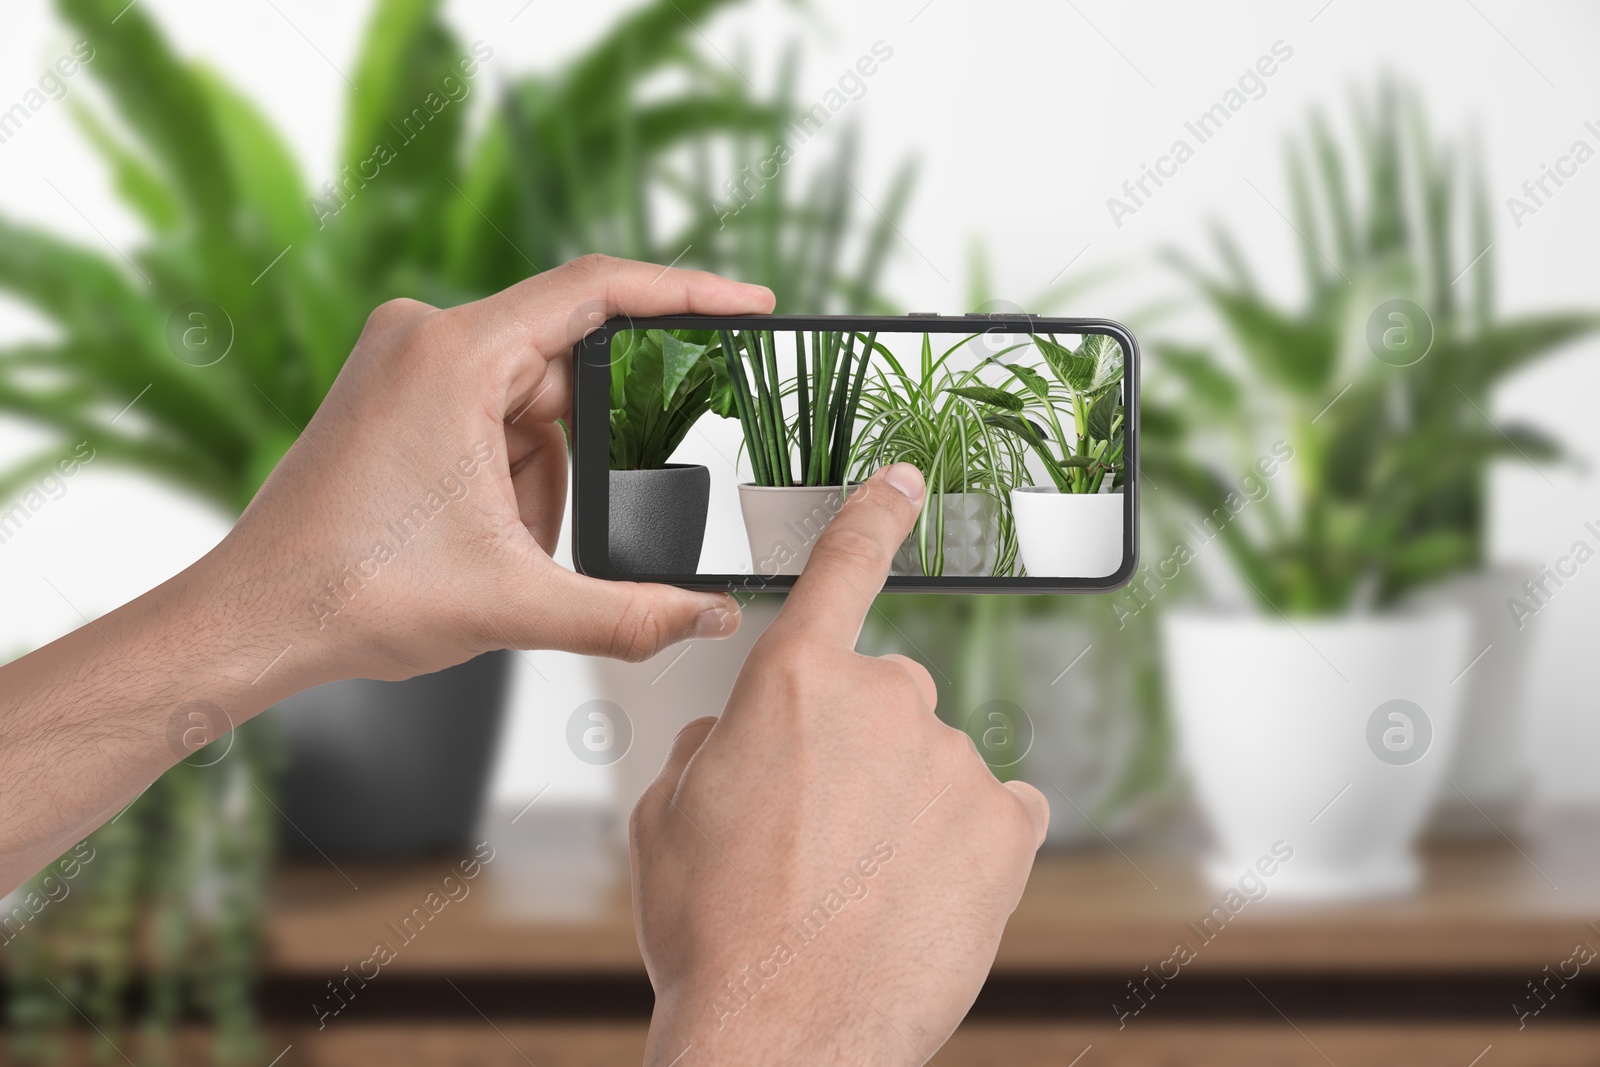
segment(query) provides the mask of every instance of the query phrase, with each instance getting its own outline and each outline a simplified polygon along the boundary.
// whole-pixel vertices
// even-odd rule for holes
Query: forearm
[[[229,727],[236,726],[304,683],[309,656],[294,657],[294,648],[272,663],[292,640],[273,620],[284,613],[260,598],[259,586],[233,579],[209,557],[150,592],[0,670],[0,895],[16,886],[137,797],[162,772]]]

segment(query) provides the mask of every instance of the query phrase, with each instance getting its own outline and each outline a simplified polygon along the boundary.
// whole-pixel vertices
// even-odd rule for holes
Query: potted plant
[[[728,379],[716,335],[710,331],[652,329],[619,331],[612,343],[610,414],[610,498],[609,553],[612,566],[625,574],[690,574],[698,569],[709,505],[710,475],[706,466],[667,462],[697,420],[713,408],[715,395],[727,403]]]
[[[949,360],[972,339],[966,336],[935,358],[930,334],[923,334],[919,372],[915,377],[888,351],[862,393],[856,453],[850,465],[858,478],[892,462],[911,462],[923,472],[928,489],[917,524],[893,560],[891,574],[971,576],[1009,575],[1015,572],[1017,546],[1008,491],[1027,478],[1024,457],[1014,438],[983,417],[988,408],[973,399],[971,391],[985,388],[977,369],[954,372]]]
[[[1050,479],[1050,484],[1017,485],[1010,495],[1022,560],[1028,575],[1055,577],[1102,577],[1114,573],[1121,561],[1123,540],[1124,412],[1120,387],[1125,370],[1120,344],[1104,334],[1088,334],[1074,350],[1050,337],[1033,337],[1047,374],[1032,366],[990,360],[1007,370],[1021,390],[981,386],[960,387],[956,392],[994,408],[987,421],[1016,435],[1030,447]],[[1071,421],[1063,424],[1061,409],[1071,410]]]
[[[870,354],[881,349],[875,335],[836,331],[811,331],[809,353],[804,331],[793,333],[795,376],[787,386],[781,381],[775,332],[769,330],[722,331],[722,350],[731,388],[730,414],[739,419],[754,480],[738,486],[754,571],[762,575],[800,574],[817,538],[842,507],[858,409]],[[792,426],[783,401],[789,394],[796,398]]]
[[[1482,413],[1487,386],[1502,374],[1593,325],[1591,316],[1549,316],[1514,323],[1494,322],[1481,252],[1490,241],[1480,175],[1451,164],[1426,134],[1419,110],[1389,88],[1357,117],[1364,198],[1349,195],[1342,154],[1319,116],[1308,143],[1288,153],[1305,300],[1297,306],[1273,300],[1258,287],[1231,241],[1220,239],[1227,270],[1216,276],[1174,256],[1220,323],[1246,374],[1202,347],[1161,345],[1158,364],[1179,390],[1146,425],[1147,439],[1170,437],[1146,453],[1145,473],[1186,497],[1202,516],[1180,556],[1184,565],[1214,540],[1224,547],[1239,579],[1236,596],[1256,610],[1185,610],[1169,614],[1164,631],[1167,680],[1180,742],[1201,804],[1218,839],[1213,875],[1230,880],[1278,840],[1294,848],[1294,858],[1274,881],[1275,891],[1342,896],[1403,891],[1419,876],[1411,849],[1446,774],[1470,686],[1455,685],[1474,659],[1468,613],[1450,602],[1415,605],[1415,592],[1481,564],[1484,478],[1487,462],[1502,454],[1550,455],[1550,443],[1525,428],[1491,425]],[[1204,465],[1192,458],[1219,427],[1248,450],[1230,463]],[[1276,476],[1293,483],[1277,491],[1250,491]],[[1452,285],[1477,270],[1467,302]]]

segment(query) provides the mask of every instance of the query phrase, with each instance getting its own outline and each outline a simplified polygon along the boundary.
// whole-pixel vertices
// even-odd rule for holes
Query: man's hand
[[[441,669],[486,650],[507,647],[553,649],[638,660],[684,638],[730,634],[739,622],[730,598],[662,586],[600,581],[577,575],[551,561],[565,504],[568,453],[561,425],[572,409],[572,345],[611,315],[765,313],[773,307],[770,291],[705,274],[590,256],[534,277],[485,300],[442,311],[413,301],[394,301],[376,310],[321,408],[210,562],[219,585],[243,575],[242,595],[266,589],[297,652],[335,677],[401,678]]]
[[[970,1006],[993,960],[1003,926],[1019,899],[1049,818],[1045,797],[1025,783],[998,783],[967,736],[934,718],[935,685],[925,668],[901,656],[865,657],[852,651],[866,613],[887,574],[892,555],[914,524],[925,487],[916,469],[902,463],[879,472],[853,494],[819,542],[779,617],[752,650],[721,719],[698,719],[680,733],[655,784],[641,798],[632,819],[634,903],[641,944],[657,999],[646,1063],[665,1067],[693,1046],[688,1064],[923,1064],[947,1038]]]
[[[731,598],[662,586],[598,581],[573,574],[552,561],[565,501],[567,449],[559,421],[571,411],[571,346],[611,315],[766,313],[774,303],[770,291],[705,274],[588,256],[477,302],[441,311],[409,300],[386,304],[373,315],[321,407],[228,536],[208,556],[153,591],[0,671],[0,894],[8,891],[125,806],[169,766],[186,757],[184,725],[191,715],[234,727],[282,698],[316,683],[346,677],[399,678],[434,671],[495,648],[545,648],[641,660],[676,640],[733,633],[739,618]]]

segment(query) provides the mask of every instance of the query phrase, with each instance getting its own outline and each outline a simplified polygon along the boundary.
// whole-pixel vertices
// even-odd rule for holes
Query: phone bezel
[[[1139,348],[1132,332],[1115,320],[1008,315],[810,316],[806,315],[730,316],[681,315],[634,319],[624,316],[611,319],[581,340],[573,349],[572,460],[572,556],[578,572],[607,580],[665,583],[694,590],[764,592],[787,591],[798,576],[746,574],[617,574],[609,567],[610,375],[610,340],[621,329],[749,329],[754,324],[770,330],[831,330],[888,333],[979,334],[990,331],[1052,335],[1096,333],[1112,336],[1123,347],[1126,389],[1124,404],[1127,468],[1135,474],[1124,485],[1122,566],[1104,578],[889,576],[884,591],[932,593],[1106,593],[1126,585],[1138,567]]]

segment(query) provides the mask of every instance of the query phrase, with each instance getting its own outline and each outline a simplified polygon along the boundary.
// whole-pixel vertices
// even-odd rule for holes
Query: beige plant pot
[[[842,507],[847,492],[838,486],[810,487],[765,487],[743,482],[739,487],[740,503],[749,542],[753,573],[760,576],[797,575],[801,573],[816,541]]]

